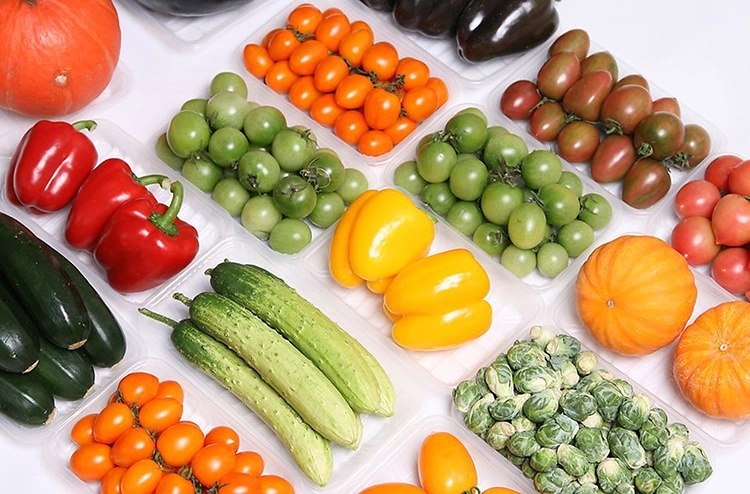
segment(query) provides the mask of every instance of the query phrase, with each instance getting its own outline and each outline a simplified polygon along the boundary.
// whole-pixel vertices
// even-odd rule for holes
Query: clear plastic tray
[[[631,222],[633,218],[626,214],[621,201],[578,169],[561,159],[564,170],[572,172],[581,178],[584,188],[584,194],[594,192],[604,196],[612,207],[612,219],[609,225],[603,229],[596,231],[594,243],[586,251],[576,258],[571,258],[569,265],[558,277],[551,279],[545,277],[536,270],[521,280],[535,290],[541,292],[554,291],[566,285],[575,274],[593,249],[605,239],[611,238],[620,227],[621,222],[627,220]],[[488,125],[499,125],[522,138],[526,143],[530,151],[537,149],[546,149],[510,120],[498,111],[480,105],[462,104],[449,109],[446,116],[441,120],[432,122],[418,129],[418,139],[433,132],[443,129],[445,125],[452,116],[463,109],[472,107],[480,109],[488,117]],[[399,165],[407,161],[414,160],[416,155],[415,147],[413,144],[396,155],[385,171],[386,178],[392,185],[394,172]],[[480,249],[476,249],[487,264],[494,263],[510,276],[514,276],[500,265],[500,260],[489,255]],[[445,219],[441,217],[440,222],[444,224],[460,238],[469,243],[473,242],[449,225]],[[412,197],[416,201],[420,200],[416,197]]]
[[[350,20],[366,20],[373,30],[375,42],[387,41],[394,45],[401,58],[408,57],[416,58],[426,63],[430,69],[430,75],[443,79],[449,91],[450,98],[448,103],[437,109],[435,113],[400,143],[390,152],[378,157],[369,157],[361,154],[353,147],[338,138],[331,129],[316,122],[310,117],[309,112],[303,112],[289,103],[287,95],[277,93],[265,85],[263,81],[249,73],[242,63],[242,52],[246,44],[259,43],[267,33],[273,29],[285,26],[287,16],[297,2],[291,2],[259,29],[238,45],[234,58],[236,64],[233,69],[247,80],[251,95],[260,93],[251,86],[260,86],[266,95],[258,98],[282,109],[282,100],[294,112],[300,115],[304,125],[312,129],[319,138],[328,133],[338,144],[334,149],[348,148],[357,156],[357,160],[368,165],[377,166],[388,163],[399,150],[410,147],[426,124],[444,119],[448,105],[460,91],[461,83],[457,81],[454,72],[432,53],[412,43],[405,42],[403,34],[390,23],[372,15],[372,11],[359,2],[351,1],[344,5],[334,0],[316,0],[315,6],[322,10],[335,7],[341,8]],[[288,119],[299,120],[285,110],[284,112]]]
[[[507,87],[514,82],[523,79],[535,81],[538,72],[547,59],[547,54],[549,47],[559,35],[558,33],[540,47],[522,57],[506,77],[490,94],[487,103],[491,108],[496,108],[498,112],[501,97]],[[624,203],[621,198],[622,181],[601,185],[620,201],[624,209],[636,216],[646,217],[652,214],[654,209],[662,202],[669,202],[681,185],[686,181],[692,170],[683,170],[671,166],[670,171],[672,185],[667,195],[656,204],[648,208],[641,210],[632,207]],[[705,128],[711,137],[711,154],[724,147],[725,138],[722,132],[712,124],[696,113],[682,101],[679,101],[682,115],[682,121],[686,124],[698,124]],[[649,79],[649,74],[644,74],[619,58],[612,52],[618,65],[620,78],[630,74],[640,74]],[[554,151],[556,146],[554,142],[544,143],[535,139],[529,132],[528,120],[519,120],[514,122],[519,126],[535,141],[544,147]],[[659,98],[672,96],[669,92],[649,82],[651,95],[654,100]],[[580,172],[590,177],[590,171],[588,163],[574,165]],[[592,41],[589,54],[608,50]],[[704,168],[709,161],[705,159],[694,168]]]

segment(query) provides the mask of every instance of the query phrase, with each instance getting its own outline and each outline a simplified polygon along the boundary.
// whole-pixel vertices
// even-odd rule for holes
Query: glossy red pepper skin
[[[131,200],[147,198],[155,199],[152,193],[145,187],[144,183],[166,183],[167,177],[160,175],[153,175],[138,180],[134,175],[129,165],[123,160],[116,158],[111,158],[104,161],[92,171],[80,187],[79,191],[72,204],[65,228],[65,239],[73,247],[91,251],[95,247],[96,242],[109,219],[121,205]]]
[[[109,284],[117,291],[123,293],[132,293],[151,289],[165,282],[187,266],[195,257],[199,249],[198,234],[195,228],[175,217],[164,230],[155,224],[161,217],[166,218],[167,206],[157,203],[155,199],[147,197],[126,202],[115,211],[99,237],[94,252],[94,256],[97,262],[106,272]],[[172,184],[173,193],[176,186],[183,187],[177,182]],[[174,198],[169,210],[172,211],[175,203]]]
[[[87,136],[77,129],[81,128],[94,129],[95,123],[90,121],[80,122],[72,125],[66,122],[57,122],[41,120],[28,130],[21,140],[12,159],[7,179],[8,196],[12,203],[15,198],[18,203],[37,212],[53,212],[64,208],[75,196],[79,188],[97,162],[98,156],[95,146]]]

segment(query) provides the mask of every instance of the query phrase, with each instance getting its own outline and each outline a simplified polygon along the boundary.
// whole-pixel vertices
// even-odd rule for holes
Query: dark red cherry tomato
[[[689,182],[682,186],[675,196],[674,209],[678,217],[682,219],[695,216],[707,218],[711,218],[714,209],[716,205],[721,198],[721,194],[718,188],[712,183],[706,180],[695,180]]]
[[[612,54],[606,51],[602,51],[590,55],[581,62],[582,78],[599,70],[607,70],[613,78],[609,88],[610,90],[614,82],[618,80],[619,71],[617,63]]]
[[[685,136],[685,127],[679,117],[670,112],[661,111],[650,114],[639,123],[633,136],[634,144],[640,155],[657,160],[663,160],[675,154],[683,143]]]
[[[613,87],[613,91],[623,86],[633,84],[638,85],[643,87],[647,90],[650,90],[649,84],[647,80],[643,76],[639,74],[631,74],[620,79]]]
[[[704,178],[714,184],[722,193],[729,192],[728,179],[731,169],[738,164],[743,161],[740,157],[733,155],[721,155],[713,160],[707,167],[704,173]]]
[[[562,100],[566,93],[581,77],[581,65],[579,60],[574,53],[564,52],[552,56],[540,69],[537,76],[537,86],[540,93],[548,98],[558,101]]]
[[[583,77],[567,91],[563,99],[563,107],[565,111],[577,116],[583,120],[594,121],[598,121],[602,103],[609,93],[612,85],[612,76],[608,71],[600,70]]]
[[[612,91],[604,100],[601,107],[599,120],[606,126],[608,132],[616,132],[630,135],[634,132],[639,123],[652,112],[652,100],[648,90],[638,85],[625,85]]]
[[[698,266],[706,264],[712,261],[720,251],[720,246],[716,244],[714,235],[711,226],[711,221],[704,217],[695,216],[686,218],[676,225],[672,232],[670,242],[672,247],[680,253],[687,261],[692,266]]]
[[[581,121],[576,121],[567,124],[563,127],[558,136],[556,141],[558,154],[570,163],[584,163],[590,161],[599,144],[600,135],[597,127],[589,122]]]
[[[623,179],[630,168],[638,158],[638,156],[631,137],[623,135],[613,134],[606,137],[599,145],[591,158],[590,167],[591,175],[594,180],[599,183],[610,183]]]
[[[709,134],[702,126],[695,124],[687,124],[685,127],[685,136],[682,143],[675,156],[676,164],[682,168],[691,169],[695,167],[707,157],[711,148],[711,139]]]
[[[529,130],[532,135],[540,141],[545,142],[554,141],[558,136],[561,130],[565,125],[566,115],[560,103],[553,101],[548,101],[534,110],[529,121]]]
[[[645,209],[656,203],[667,194],[671,185],[671,178],[665,166],[660,162],[650,158],[642,158],[635,163],[629,170],[624,179],[622,191],[622,198],[625,203],[637,209]]]
[[[526,80],[519,80],[508,86],[501,97],[500,106],[501,111],[508,117],[514,120],[524,120],[529,119],[532,111],[541,100],[541,96],[538,91],[536,86],[533,82]]]
[[[666,97],[655,100],[653,103],[653,112],[662,111],[667,111],[673,113],[679,117],[681,117],[681,111],[680,106],[676,98],[669,97]]]
[[[581,29],[573,29],[564,33],[557,38],[550,47],[547,54],[550,58],[559,53],[568,52],[575,54],[579,61],[585,59],[590,48],[590,38],[587,32]]]

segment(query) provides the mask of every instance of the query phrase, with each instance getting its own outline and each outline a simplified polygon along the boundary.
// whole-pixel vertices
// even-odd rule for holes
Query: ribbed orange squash
[[[686,328],[675,348],[674,376],[683,395],[698,409],[709,416],[734,420],[742,420],[750,418],[750,349],[750,303],[743,301],[735,301],[721,304],[704,312],[691,325]]]
[[[79,110],[96,98],[109,84],[120,55],[121,35],[118,16],[111,0],[0,0],[0,107],[28,115],[47,116],[63,115]]]
[[[651,353],[671,343],[679,336],[692,314],[697,296],[694,276],[685,259],[665,242],[654,236],[621,236],[597,248],[581,268],[576,283],[576,299],[579,316],[592,335],[605,347],[625,355],[642,355]]]

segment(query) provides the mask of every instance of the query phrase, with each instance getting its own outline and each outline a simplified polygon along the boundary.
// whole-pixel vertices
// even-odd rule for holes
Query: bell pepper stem
[[[173,298],[181,302],[189,308],[192,304],[192,300],[183,294],[178,292],[173,294]]]
[[[178,323],[174,320],[168,317],[154,312],[146,308],[139,308],[138,312],[145,316],[162,323],[172,328],[176,327]]]
[[[70,125],[78,131],[85,129],[89,131],[91,131],[95,129],[97,125],[95,121],[91,120],[82,120],[84,121],[79,121],[72,124]]]
[[[172,192],[172,198],[169,206],[165,213],[161,214],[154,212],[150,215],[149,219],[153,224],[167,235],[174,236],[178,234],[178,230],[174,222],[177,217],[182,205],[184,196],[184,188],[180,182],[173,182],[170,187],[170,191]]]
[[[147,175],[140,177],[135,176],[133,177],[135,181],[144,186],[146,186],[154,184],[158,184],[162,189],[167,190],[172,185],[168,177],[163,175],[157,174],[153,174],[151,175]]]

